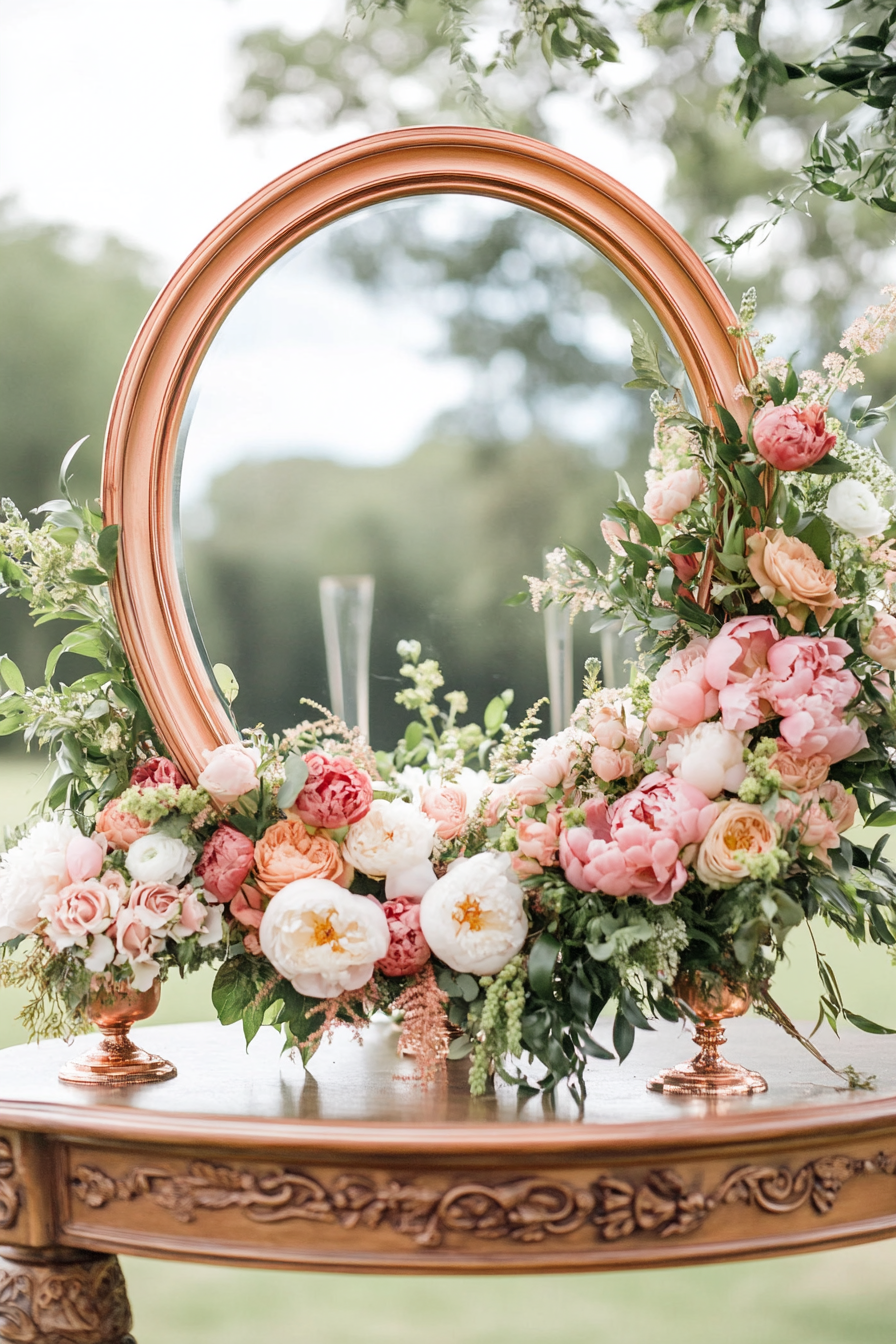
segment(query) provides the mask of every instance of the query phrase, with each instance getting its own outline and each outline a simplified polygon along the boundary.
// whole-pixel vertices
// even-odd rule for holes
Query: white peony
[[[494,975],[522,949],[528,930],[522,890],[514,874],[510,854],[487,852],[453,862],[445,876],[426,892],[420,905],[421,929],[434,954],[453,970],[478,975]]]
[[[72,820],[54,819],[40,821],[10,850],[0,858],[0,943],[33,932],[40,918],[39,906],[46,897],[57,894],[70,881],[66,865],[66,852],[69,842],[80,833]]]
[[[667,738],[666,765],[668,770],[684,782],[700,790],[710,799],[714,799],[724,791],[736,792],[746,776],[746,766],[743,760],[744,735],[724,728],[721,722],[703,722],[671,742]]]
[[[437,880],[432,863],[428,860],[421,860],[409,865],[390,868],[385,881],[385,895],[387,900],[402,898],[418,901]]]
[[[136,840],[127,851],[126,866],[130,874],[136,881],[150,883],[170,883],[177,886],[188,876],[195,859],[194,851],[182,841],[174,837],[151,833]]]
[[[365,818],[350,827],[342,846],[345,859],[354,868],[373,878],[384,878],[395,868],[408,869],[430,858],[434,844],[436,823],[411,804],[400,800],[389,802],[375,799]]]
[[[877,536],[885,531],[891,520],[891,513],[878,499],[869,486],[852,477],[835,484],[829,492],[824,512],[827,517],[843,530],[860,539]]]
[[[262,950],[276,970],[291,982],[298,993],[317,998],[334,997],[346,990],[357,990],[370,979],[376,961],[386,955],[392,938],[383,908],[373,899],[351,893],[328,879],[308,878],[290,883],[273,896],[263,916],[258,935]]]

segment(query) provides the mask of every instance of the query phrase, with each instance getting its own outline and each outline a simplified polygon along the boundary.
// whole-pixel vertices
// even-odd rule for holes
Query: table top
[[[0,1052],[0,1122],[46,1132],[175,1139],[224,1146],[241,1137],[252,1146],[267,1149],[325,1144],[326,1148],[392,1152],[534,1150],[675,1148],[698,1138],[710,1146],[766,1136],[852,1130],[896,1117],[896,1040],[852,1031],[822,1043],[830,1060],[876,1076],[875,1090],[848,1090],[804,1049],[768,1021],[751,1018],[729,1023],[725,1057],[763,1073],[770,1087],[764,1095],[713,1101],[669,1097],[646,1091],[646,1081],[661,1068],[679,1063],[695,1053],[688,1033],[675,1024],[658,1023],[655,1032],[641,1032],[626,1062],[594,1062],[587,1071],[587,1097],[581,1110],[562,1084],[553,1098],[521,1093],[500,1080],[482,1099],[469,1097],[466,1062],[449,1063],[447,1077],[426,1088],[414,1081],[414,1061],[396,1056],[397,1030],[388,1020],[375,1021],[358,1042],[348,1028],[339,1027],[304,1069],[299,1058],[281,1053],[282,1037],[265,1027],[246,1050],[240,1027],[204,1023],[134,1029],[134,1041],[174,1062],[179,1076],[167,1082],[121,1089],[76,1087],[56,1080],[60,1063],[85,1049],[85,1040],[13,1047]]]

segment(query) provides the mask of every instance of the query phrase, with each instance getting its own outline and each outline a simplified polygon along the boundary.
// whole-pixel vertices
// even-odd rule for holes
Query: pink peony
[[[126,851],[138,839],[147,834],[151,828],[151,823],[143,821],[122,809],[117,799],[112,799],[97,815],[95,822],[95,831],[106,838],[112,848]]]
[[[780,720],[779,734],[797,756],[806,757],[825,754],[833,764],[848,758],[868,746],[867,738],[856,717],[845,723],[841,714],[823,697],[808,695],[789,703],[789,713]]]
[[[701,791],[666,774],[657,772],[646,777],[639,786],[607,809],[605,802],[594,800],[585,807],[585,825],[562,833],[560,843],[560,861],[569,882],[582,891],[599,891],[612,896],[641,895],[655,904],[667,903],[688,878],[680,852],[699,843],[718,814],[718,808]]]
[[[219,804],[229,804],[258,787],[257,771],[260,763],[260,754],[257,748],[246,748],[236,743],[229,743],[203,753],[207,763],[198,777],[198,784],[216,799]]]
[[[186,785],[186,780],[174,763],[166,758],[158,757],[154,757],[136,766],[130,775],[130,783],[131,787],[150,788],[155,788],[161,785],[172,785],[176,790]]]
[[[656,677],[651,688],[653,706],[647,718],[647,726],[655,733],[681,730],[694,727],[699,723],[711,718],[718,712],[718,694],[706,679],[705,660],[709,641],[698,635],[685,648],[673,652]]]
[[[746,732],[773,716],[772,710],[765,693],[765,677],[761,672],[748,681],[732,683],[719,692],[719,703],[723,725],[727,730],[738,733]]]
[[[391,939],[387,954],[374,964],[387,976],[409,976],[420,970],[430,958],[430,949],[421,930],[420,903],[404,898],[388,901],[381,907],[388,924]]]
[[[793,636],[782,640],[768,651],[768,676],[765,683],[767,696],[776,714],[788,714],[790,705],[806,694],[822,698],[834,708],[843,709],[859,691],[859,681],[845,667],[845,660],[852,648],[845,640],[835,637],[819,637]]]
[[[891,671],[896,670],[896,618],[890,614],[881,612],[875,616],[872,627],[867,639],[862,645],[862,652],[885,668]]]
[[[462,788],[454,784],[446,784],[439,787],[426,787],[421,791],[420,802],[421,810],[436,823],[436,834],[444,840],[452,840],[461,834],[466,824],[467,808],[467,795]]]
[[[248,928],[256,928],[260,927],[267,902],[260,891],[256,888],[248,885],[243,885],[231,901],[230,906],[230,913],[239,923]]]
[[[670,475],[658,481],[647,490],[644,502],[644,512],[658,525],[670,524],[679,514],[683,512],[704,489],[705,483],[703,476],[697,467],[678,469]]]
[[[228,902],[235,896],[248,875],[254,861],[254,846],[252,841],[238,829],[228,824],[221,824],[205,844],[202,856],[196,867],[196,874],[202,877],[208,898],[213,901]]]
[[[758,453],[771,465],[781,471],[796,471],[806,468],[823,458],[835,445],[837,436],[826,428],[825,409],[816,403],[803,408],[789,403],[779,406],[769,403],[757,412],[752,423],[752,435]]]
[[[107,849],[107,841],[101,834],[98,840],[85,837],[79,833],[69,843],[66,849],[65,861],[68,874],[71,882],[83,882],[100,876]]]
[[[709,640],[705,655],[705,677],[709,685],[720,691],[730,684],[748,681],[767,667],[769,650],[780,638],[774,620],[767,616],[745,616],[727,622],[716,636]]]
[[[362,820],[370,810],[373,799],[373,786],[369,775],[344,756],[332,757],[321,751],[310,751],[303,757],[310,773],[289,814],[296,816],[308,826],[327,829],[339,829]]]

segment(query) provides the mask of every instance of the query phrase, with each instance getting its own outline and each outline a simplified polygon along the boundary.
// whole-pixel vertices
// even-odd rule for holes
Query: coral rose
[[[420,906],[418,902],[402,898],[383,903],[382,909],[387,921],[391,940],[386,955],[376,962],[376,967],[390,977],[412,975],[421,969],[431,957],[430,948],[423,935],[421,925]]]
[[[827,778],[832,761],[830,757],[822,752],[809,757],[798,756],[784,742],[778,742],[774,756],[769,759],[769,767],[779,773],[782,789],[799,793],[807,793],[819,788]]]
[[[816,403],[803,408],[792,404],[776,405],[769,403],[757,412],[752,423],[752,436],[758,453],[772,466],[783,471],[796,471],[806,468],[823,458],[835,445],[837,436],[826,428],[825,409]]]
[[[671,524],[678,515],[684,511],[703,490],[705,485],[704,477],[697,467],[678,469],[650,486],[645,496],[644,511],[657,525]]]
[[[369,775],[344,756],[332,757],[321,751],[310,751],[303,758],[308,768],[308,777],[292,808],[288,809],[288,815],[295,815],[308,826],[327,829],[339,829],[362,820],[367,815],[373,800],[373,786]]]
[[[127,851],[134,842],[148,834],[151,828],[151,823],[140,819],[120,807],[118,800],[112,799],[97,815],[95,822],[95,831],[104,836],[112,848]]]
[[[448,783],[438,787],[426,787],[421,792],[420,801],[421,809],[436,825],[436,834],[444,840],[449,841],[457,838],[465,828],[467,816],[467,795],[460,786]]]
[[[257,888],[244,884],[230,902],[230,914],[242,925],[249,928],[256,928],[260,927],[265,907],[267,902]]]
[[[705,664],[709,641],[705,637],[697,636],[683,649],[674,651],[660,670],[651,687],[652,708],[647,718],[647,725],[653,733],[678,731],[694,727],[699,723],[713,717],[718,711],[718,692],[707,682]]]
[[[130,777],[130,786],[146,789],[159,787],[161,785],[172,785],[176,790],[186,785],[186,780],[174,763],[166,758],[158,757],[153,757],[135,766]]]
[[[717,818],[708,829],[697,854],[695,869],[697,877],[713,890],[733,886],[749,876],[749,872],[737,855],[742,854],[753,856],[767,853],[778,846],[778,827],[767,818],[759,806],[738,802],[733,802],[723,806]]]
[[[888,670],[896,672],[896,618],[888,613],[879,612],[875,617],[867,639],[862,644],[862,652]]]
[[[346,870],[339,848],[331,838],[320,834],[311,835],[301,821],[283,820],[269,828],[255,846],[255,858],[258,886],[263,893],[272,896],[291,883],[304,879],[323,879],[337,883],[344,877]]]
[[[203,878],[205,890],[210,899],[227,903],[236,895],[251,869],[254,859],[254,846],[252,841],[238,829],[228,824],[223,824],[218,827],[204,846],[202,857],[196,867],[196,874]]]
[[[780,529],[765,529],[748,537],[748,567],[762,597],[773,605],[780,616],[786,616],[795,631],[802,631],[810,610],[813,614],[822,628],[843,602],[836,594],[836,573],[826,568],[812,549],[796,537],[790,537]]]

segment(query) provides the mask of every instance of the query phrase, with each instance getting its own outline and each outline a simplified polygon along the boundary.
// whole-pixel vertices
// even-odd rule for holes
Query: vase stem
[[[369,661],[375,580],[371,575],[325,576],[320,579],[319,587],[331,705],[334,714],[352,728],[357,727],[369,741]]]

